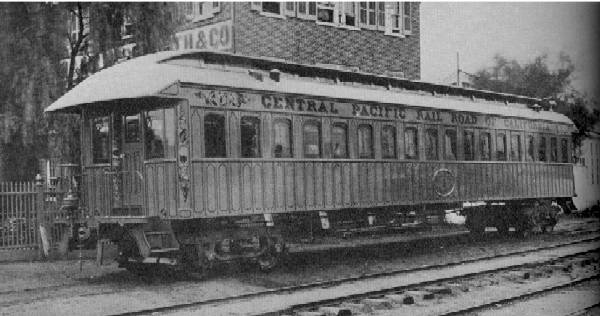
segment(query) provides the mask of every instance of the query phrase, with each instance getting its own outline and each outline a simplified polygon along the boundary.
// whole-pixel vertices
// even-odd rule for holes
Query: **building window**
[[[569,161],[569,156],[568,151],[569,153],[569,147],[568,149],[569,144],[567,139],[561,139],[561,162],[566,163],[570,162]]]
[[[385,8],[386,2],[376,2],[377,4],[377,24],[379,28],[379,29],[383,29],[384,26],[385,28],[385,14],[386,16]]]
[[[357,26],[356,13],[356,3],[354,2],[344,2],[340,4],[344,7],[339,11],[339,22],[341,25],[354,27]]]
[[[171,108],[169,109],[159,109],[145,112],[145,136],[146,158],[150,159],[161,158],[171,158],[175,157],[175,137],[176,133],[175,124],[175,110]]]
[[[359,9],[360,25],[367,28],[378,29],[380,26],[382,30],[385,25],[385,2],[359,2]]]
[[[447,160],[456,160],[457,154],[457,135],[456,130],[451,129],[447,129],[445,132],[444,141],[444,159]]]
[[[316,2],[298,2],[297,5],[297,17],[299,18],[312,20],[316,20],[317,16],[316,11]]]
[[[521,161],[521,140],[520,135],[513,134],[511,137],[511,160],[514,161]]]
[[[506,135],[503,133],[498,133],[496,136],[496,159],[500,161],[506,161],[507,159],[507,150]]]
[[[327,23],[334,23],[336,22],[334,18],[335,14],[335,3],[333,2],[317,2],[317,21]]]
[[[123,40],[129,39],[133,38],[133,21],[130,16],[131,15],[127,12],[126,12],[123,17],[123,23],[121,27],[121,36]]]
[[[335,123],[332,128],[332,138],[333,158],[348,158],[347,145],[347,129],[346,124],[342,123]]]
[[[110,116],[104,116],[91,119],[92,135],[92,159],[93,163],[110,163]]]
[[[294,2],[285,2],[285,14],[288,16],[295,16],[296,10],[296,3]]]
[[[359,158],[374,158],[373,151],[373,136],[372,127],[366,124],[362,124],[358,126],[358,146]]]
[[[526,160],[530,162],[535,160],[534,159],[535,155],[534,154],[535,148],[534,150],[535,143],[535,139],[533,135],[528,135],[527,150],[527,155]]]
[[[405,129],[404,133],[405,147],[405,158],[408,159],[418,159],[418,136],[417,129],[413,127],[410,127]]]
[[[400,2],[394,2],[390,3],[391,8],[390,9],[390,17],[391,25],[389,25],[389,29],[388,33],[393,34],[402,34],[402,25],[403,21],[402,8],[402,3]]]
[[[540,138],[538,150],[539,161],[546,161],[546,138],[542,136]]]
[[[260,144],[260,121],[258,118],[251,116],[243,116],[241,119],[240,129],[241,139],[241,156],[244,158],[256,158],[261,157]]]
[[[464,131],[463,143],[464,149],[464,160],[471,161],[475,159],[474,152],[474,135],[473,131]]]
[[[384,125],[382,129],[381,137],[381,141],[382,157],[385,158],[396,158],[396,130],[394,126],[388,125]]]
[[[74,9],[69,15],[69,20],[68,27],[70,39],[73,43],[77,42],[79,38],[80,27],[79,20],[79,15],[81,14],[83,25],[83,30],[82,34],[86,34],[89,33],[89,12],[87,8],[82,8],[81,13]]]
[[[303,127],[303,138],[304,158],[321,158],[321,130],[319,122],[310,121],[305,123]]]
[[[385,26],[385,19],[386,15],[385,8],[386,2],[359,2],[359,22],[361,27],[373,29],[378,29],[383,30]]]
[[[412,13],[411,9],[412,5],[411,2],[404,2],[403,5],[403,18],[404,24],[403,22],[404,32],[405,34],[409,34],[412,33],[412,22],[411,24],[412,17]]]
[[[225,125],[225,115],[212,113],[205,116],[204,123],[205,154],[206,158],[219,158],[226,157]]]
[[[433,128],[431,128],[426,130],[425,137],[425,150],[426,160],[438,160],[438,133],[437,129]]]
[[[282,15],[282,3],[280,2],[252,2],[251,4],[251,8],[252,10],[256,10],[261,12],[276,15]]]
[[[480,136],[480,144],[481,156],[481,160],[491,160],[491,141],[490,134],[488,133],[481,133]]]
[[[206,1],[204,2],[188,2],[182,3],[184,15],[186,20],[194,22],[202,20],[213,17],[215,13],[220,11],[220,2],[210,2]]]
[[[291,121],[288,119],[277,119],[274,123],[274,130],[273,153],[274,158],[288,158],[292,157],[292,142]]]

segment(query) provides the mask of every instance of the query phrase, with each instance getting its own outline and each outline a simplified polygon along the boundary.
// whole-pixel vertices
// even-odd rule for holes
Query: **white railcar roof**
[[[197,59],[199,54],[208,52],[194,50],[192,51],[171,51],[142,56],[110,67],[94,74],[76,86],[45,109],[46,112],[72,110],[78,106],[106,101],[161,96],[161,91],[174,84],[179,83],[230,87],[234,88],[296,94],[366,102],[376,102],[456,111],[480,113],[510,117],[519,117],[573,124],[569,118],[562,114],[551,111],[536,111],[527,107],[520,107],[501,104],[500,102],[492,103],[477,99],[473,100],[389,90],[380,90],[348,85],[323,83],[316,80],[304,80],[296,78],[283,78],[278,82],[270,80],[258,80],[249,73],[237,72],[207,67],[196,67],[183,65],[167,61],[178,59]],[[446,87],[449,89],[460,90],[466,93],[492,94],[496,96],[529,101],[537,99],[477,90]],[[209,52],[214,55],[236,56],[242,58],[283,63],[279,60],[240,56],[232,54]],[[429,84],[418,81],[402,80],[402,81],[439,87],[442,85]],[[384,77],[372,75],[375,79]]]

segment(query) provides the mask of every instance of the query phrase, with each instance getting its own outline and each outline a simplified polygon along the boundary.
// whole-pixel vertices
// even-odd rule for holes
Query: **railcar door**
[[[122,198],[123,210],[129,215],[142,215],[143,195],[143,168],[142,170],[143,145],[140,114],[128,114],[121,116],[120,137],[121,149],[121,160]]]

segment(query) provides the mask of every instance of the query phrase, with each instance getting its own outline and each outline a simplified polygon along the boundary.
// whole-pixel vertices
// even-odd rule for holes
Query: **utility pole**
[[[460,79],[460,73],[459,56],[459,52],[457,52],[456,55],[456,63],[457,67],[456,76],[456,84],[459,88],[461,86]]]

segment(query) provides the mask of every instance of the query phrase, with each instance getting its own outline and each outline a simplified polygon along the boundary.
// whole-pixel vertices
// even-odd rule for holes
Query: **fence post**
[[[38,249],[38,259],[42,259],[46,257],[47,254],[44,245],[44,240],[47,236],[44,226],[43,214],[44,208],[44,184],[43,177],[38,173],[35,178],[35,183],[36,193],[35,197],[36,205],[36,221],[35,225],[36,229],[36,238]]]

